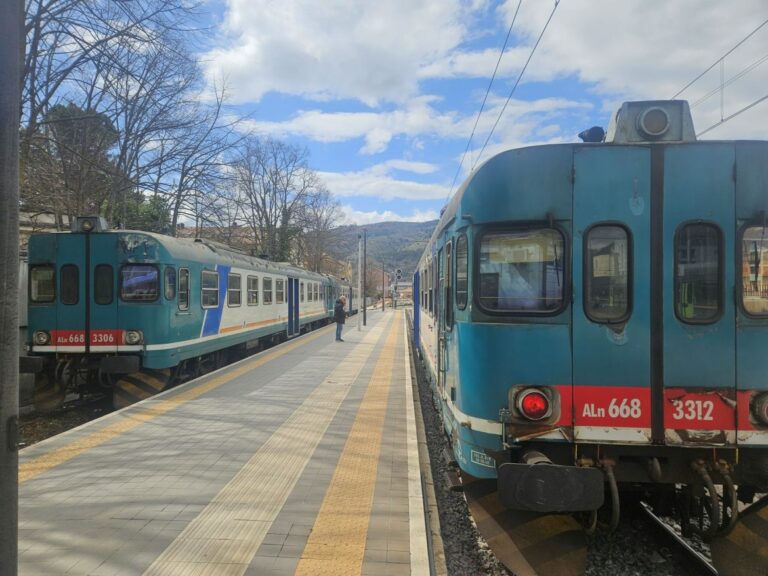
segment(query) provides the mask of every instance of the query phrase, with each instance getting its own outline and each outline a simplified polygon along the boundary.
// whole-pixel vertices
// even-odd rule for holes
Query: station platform
[[[357,331],[354,318],[347,321],[342,342],[334,342],[334,325],[313,332],[21,451],[19,467],[19,575],[149,575],[210,576],[429,575],[430,563],[417,445],[411,372],[403,311],[369,311],[367,326]]]

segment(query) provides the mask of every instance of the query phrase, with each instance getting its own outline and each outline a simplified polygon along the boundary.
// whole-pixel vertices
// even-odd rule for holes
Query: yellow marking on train
[[[339,461],[295,573],[296,576],[318,576],[326,574],[336,576],[361,574],[374,493],[378,462],[397,345],[401,327],[402,315],[398,314],[392,325]]]
[[[176,395],[162,400],[148,408],[139,411],[122,414],[123,420],[110,425],[72,443],[26,462],[19,463],[19,485],[45,472],[74,458],[83,453],[135,428],[235,379],[248,372],[288,353],[324,335],[330,330],[319,330],[315,333],[286,345],[280,349],[238,366],[206,382],[191,387]]]

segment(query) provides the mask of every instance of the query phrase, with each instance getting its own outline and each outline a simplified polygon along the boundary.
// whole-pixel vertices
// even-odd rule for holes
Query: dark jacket
[[[333,318],[334,322],[344,324],[345,322],[345,313],[344,306],[340,299],[338,299],[335,304]]]

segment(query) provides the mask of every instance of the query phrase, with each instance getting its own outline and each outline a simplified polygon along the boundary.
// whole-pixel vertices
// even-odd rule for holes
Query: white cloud
[[[421,137],[432,137],[465,140],[471,134],[475,120],[474,116],[461,117],[454,113],[441,113],[433,106],[437,100],[434,96],[423,96],[407,102],[402,109],[383,113],[364,112],[354,113],[313,111],[301,111],[293,118],[284,122],[250,121],[245,124],[258,133],[278,137],[299,136],[326,143],[340,142],[361,138],[366,142],[359,151],[363,154],[372,154],[384,152],[393,138],[403,136],[414,139],[418,143]],[[588,110],[593,106],[589,103],[566,99],[551,98],[529,101],[511,100],[497,128],[498,134],[513,133],[521,141],[537,127],[540,122],[551,120],[571,111]],[[497,118],[506,98],[491,95],[478,125],[475,138],[479,139],[489,132]]]
[[[381,101],[402,101],[418,93],[417,72],[421,66],[454,49],[466,35],[465,8],[460,0],[388,0],[384,2],[360,2],[356,0],[328,0],[321,2],[310,0],[228,0],[224,45],[206,55],[209,75],[227,78],[238,101],[257,101],[267,92],[274,91],[314,98],[354,98],[372,105]]]
[[[356,210],[347,204],[342,207],[345,223],[349,224],[364,225],[382,222],[398,221],[411,222],[424,222],[438,219],[440,214],[435,210],[414,210],[410,216],[404,216],[393,211],[385,211],[381,212],[375,211],[362,211]]]
[[[319,172],[318,175],[332,194],[337,198],[346,197],[370,197],[388,201],[396,198],[410,200],[444,200],[448,193],[448,188],[441,185],[394,179],[389,175],[389,171],[386,165],[378,165],[364,171],[340,173],[326,172]]]

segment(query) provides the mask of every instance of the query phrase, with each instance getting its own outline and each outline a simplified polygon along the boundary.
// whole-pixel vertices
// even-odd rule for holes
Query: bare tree
[[[338,224],[342,216],[339,202],[334,200],[330,193],[325,187],[319,186],[315,192],[308,195],[299,216],[303,234],[297,239],[297,260],[316,272],[326,272],[324,263],[328,257],[329,250],[333,237],[333,230]]]
[[[245,217],[253,233],[255,248],[275,260],[290,260],[295,240],[300,236],[302,230],[299,218],[309,197],[319,189],[320,184],[315,172],[307,167],[307,150],[272,139],[257,139],[252,137],[243,141],[233,167],[245,207]]]

